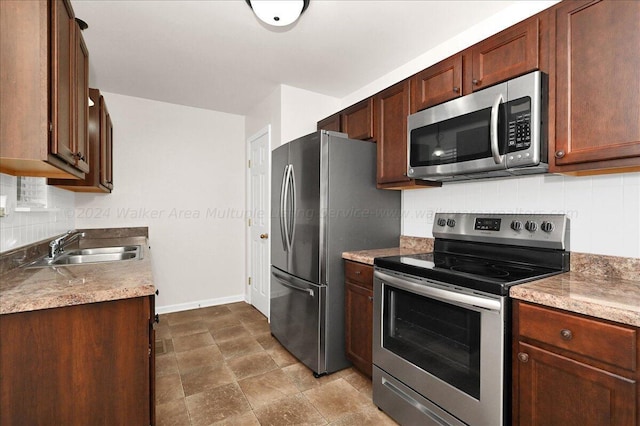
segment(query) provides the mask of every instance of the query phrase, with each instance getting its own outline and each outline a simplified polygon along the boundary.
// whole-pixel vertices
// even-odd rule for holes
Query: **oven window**
[[[384,295],[382,341],[383,347],[453,386],[477,399],[480,397],[480,331],[481,313],[384,285]]]
[[[433,124],[417,128],[411,131],[410,142],[411,146],[410,153],[410,163],[411,167],[424,166],[434,166],[488,158],[492,157],[490,142],[490,130],[491,108],[487,108]],[[505,150],[504,143],[500,143],[499,151],[503,155]],[[499,126],[502,126],[502,110],[499,114]]]

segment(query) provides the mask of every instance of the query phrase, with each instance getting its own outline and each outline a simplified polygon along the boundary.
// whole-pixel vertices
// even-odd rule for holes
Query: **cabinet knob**
[[[562,150],[560,150],[555,152],[555,157],[558,158],[563,158],[565,156],[565,152]]]
[[[155,314],[154,318],[154,322],[157,323],[161,322],[160,321],[159,314]]]
[[[361,275],[361,271],[360,270],[356,270],[358,271],[355,271],[356,276],[357,275]]]
[[[155,292],[156,295],[159,295],[159,291],[158,288]]]
[[[264,234],[260,234],[260,239],[268,239],[268,234],[266,233],[262,233]]]
[[[560,332],[562,339],[567,340],[567,341],[572,339],[573,335],[572,336],[572,331],[568,329],[562,329]]]
[[[459,87],[455,86],[457,87],[453,87],[453,92],[457,93],[461,92],[460,91]]]
[[[373,296],[368,296],[369,301],[372,302],[373,302],[373,298],[374,300]]]
[[[529,356],[527,353],[520,352],[519,354],[518,352],[518,359],[522,362],[524,363],[528,362]]]
[[[473,79],[472,81],[473,85],[480,85],[481,81],[482,80],[477,79]]]

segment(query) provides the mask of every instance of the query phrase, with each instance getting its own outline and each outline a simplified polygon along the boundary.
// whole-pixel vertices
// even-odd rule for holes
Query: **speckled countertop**
[[[94,246],[141,244],[144,257],[140,260],[38,268],[27,268],[21,267],[7,272],[0,276],[0,314],[6,314],[113,300],[152,295],[155,291],[152,274],[151,257],[146,236],[107,238],[101,244],[97,242]]]
[[[597,254],[571,253],[571,271],[540,280],[515,286],[510,289],[510,297],[555,308],[639,327],[640,327],[640,259],[595,255]],[[399,247],[383,249],[348,252],[343,253],[343,258],[371,265],[376,257],[400,255],[429,252],[433,250],[433,239],[401,236]]]

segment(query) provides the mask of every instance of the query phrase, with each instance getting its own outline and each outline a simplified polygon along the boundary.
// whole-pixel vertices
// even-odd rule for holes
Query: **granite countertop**
[[[509,294],[513,298],[546,306],[635,326],[640,328],[640,281],[617,278],[607,278],[573,271],[512,287]]]
[[[140,244],[143,250],[143,258],[139,260],[37,268],[28,268],[20,267],[4,273],[0,278],[0,314],[6,314],[61,307],[152,295],[156,290],[153,281],[150,252],[146,236],[112,238],[101,240],[91,240],[96,243],[89,245],[81,243],[81,247]]]
[[[571,262],[571,272],[564,273],[547,278],[511,287],[510,296],[517,299],[629,325],[640,327],[640,282],[638,275],[640,259],[580,253],[572,253]],[[376,257],[380,257],[430,252],[433,250],[433,239],[401,236],[399,247],[371,250],[344,252],[342,258],[371,265]]]

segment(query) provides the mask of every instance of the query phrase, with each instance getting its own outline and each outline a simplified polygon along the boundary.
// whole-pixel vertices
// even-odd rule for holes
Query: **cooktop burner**
[[[568,220],[561,215],[491,215],[445,214],[438,213],[434,225],[435,246],[432,253],[376,258],[373,263],[376,267],[432,280],[444,283],[494,294],[507,295],[510,286],[542,278],[569,270],[568,233]]]

